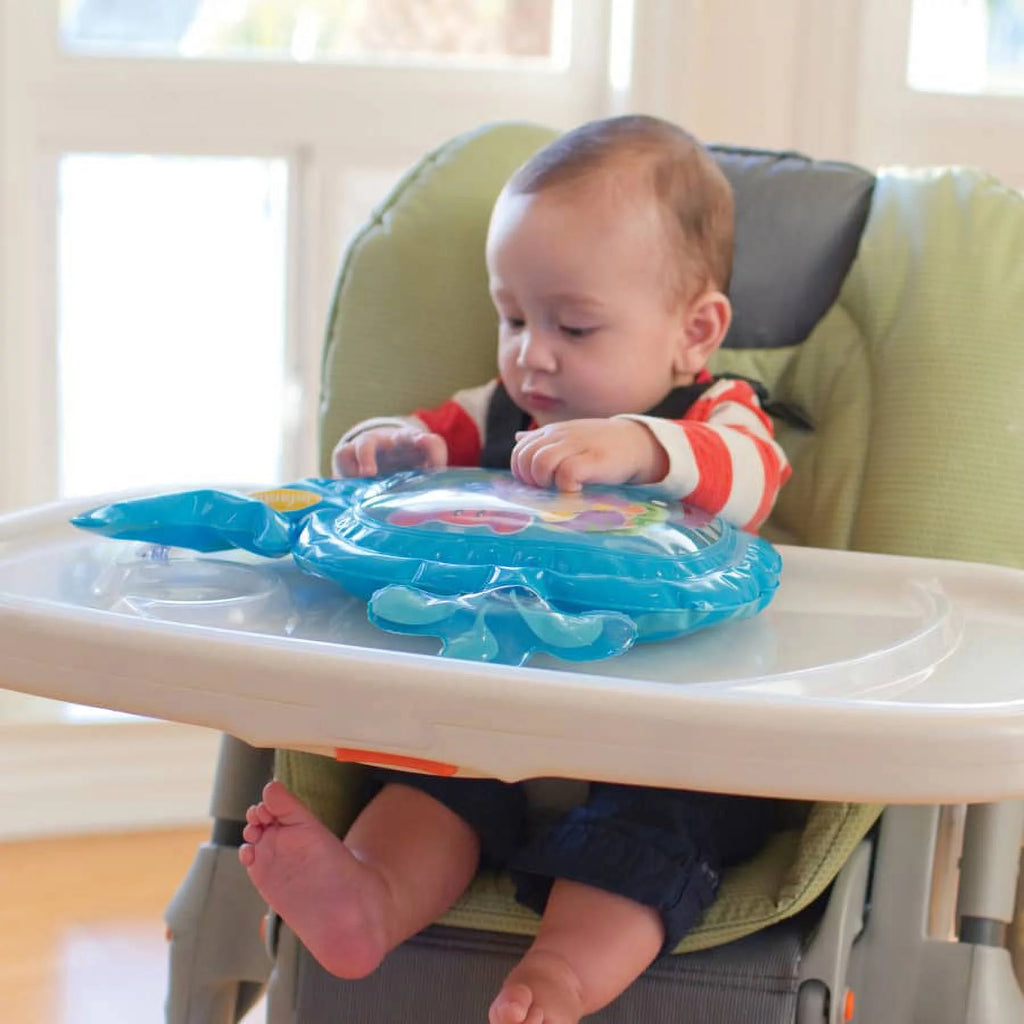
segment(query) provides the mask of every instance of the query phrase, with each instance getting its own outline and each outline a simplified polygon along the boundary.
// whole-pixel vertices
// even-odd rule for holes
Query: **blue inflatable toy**
[[[439,636],[444,656],[522,665],[537,651],[575,662],[619,655],[637,642],[673,638],[722,621],[752,616],[767,606],[778,585],[781,561],[773,546],[724,522],[639,487],[589,486],[579,493],[562,493],[521,485],[508,472],[453,468],[433,473],[405,472],[383,479],[303,480],[277,490],[247,495],[226,491],[202,490],[124,501],[93,510],[71,520],[77,526],[109,536],[207,552],[236,547],[273,558],[290,554],[301,568],[367,600],[370,619],[385,631]]]

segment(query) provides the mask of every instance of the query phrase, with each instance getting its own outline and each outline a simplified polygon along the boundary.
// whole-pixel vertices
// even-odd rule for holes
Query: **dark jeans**
[[[531,835],[527,827],[524,787],[488,779],[455,779],[371,769],[371,780],[376,787],[392,782],[414,787],[434,797],[469,823],[480,837],[482,861],[507,870],[515,882],[517,900],[541,914],[555,878],[566,878],[621,895],[658,910],[666,930],[662,953],[669,952],[700,918],[717,893],[722,869],[753,856],[779,826],[778,805],[774,800],[605,783],[590,783],[589,799]]]

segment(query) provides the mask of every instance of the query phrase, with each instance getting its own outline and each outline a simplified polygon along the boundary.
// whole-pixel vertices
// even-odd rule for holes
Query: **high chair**
[[[713,631],[554,676],[488,666],[487,678],[530,687],[556,679],[691,682],[664,698],[716,727],[690,729],[676,748],[624,699],[603,717],[596,697],[578,717],[503,741],[453,704],[445,740],[466,753],[462,766],[521,756],[509,772],[526,778],[560,754],[565,778],[531,780],[531,801],[551,805],[575,799],[589,771],[621,771],[637,782],[678,771],[680,784],[790,797],[791,823],[751,862],[726,873],[719,899],[695,931],[592,1021],[654,1024],[1007,1024],[1024,1020],[1024,1000],[1010,953],[1021,931],[1014,914],[1024,822],[1024,680],[1016,669],[1024,652],[1024,199],[983,174],[965,169],[869,171],[800,155],[713,146],[737,196],[737,253],[732,287],[735,321],[712,369],[759,380],[794,472],[764,533],[781,547],[785,567],[777,604],[730,636],[727,658]],[[399,948],[367,979],[349,983],[326,974],[260,901],[236,859],[245,810],[274,772],[340,833],[358,810],[360,765],[321,755],[338,746],[329,723],[258,707],[237,729],[238,701],[271,701],[285,663],[269,643],[243,663],[227,635],[124,629],[123,650],[147,644],[146,684],[114,678],[112,649],[70,615],[51,625],[52,606],[34,605],[40,571],[17,573],[18,536],[56,536],[55,513],[0,524],[0,568],[10,566],[10,599],[0,584],[0,636],[7,648],[5,685],[220,727],[250,740],[224,737],[212,804],[213,832],[168,909],[171,970],[168,1024],[226,1024],[240,1020],[265,988],[272,1024],[481,1021],[504,975],[528,943],[537,919],[513,902],[505,878],[483,874],[446,917]],[[336,286],[322,362],[321,473],[342,430],[366,416],[426,406],[494,374],[495,327],[482,255],[489,208],[509,173],[553,135],[539,126],[502,123],[459,137],[428,156],[402,179],[349,246]],[[403,714],[390,695],[414,701],[417,671],[426,687],[471,681],[474,667],[435,659],[383,664],[348,607],[346,653],[317,650],[308,672],[337,680],[338,693],[319,719],[351,717],[368,761],[404,754],[419,721],[417,704]],[[187,644],[188,665],[199,674],[201,651],[223,691],[210,696],[194,678],[187,711],[159,661]],[[40,636],[76,657],[75,672],[15,670],[34,656]],[[379,706],[400,711],[394,724],[355,705],[360,674],[389,688]],[[840,624],[828,637],[815,635],[817,605]],[[298,709],[301,673],[287,677]]]
[[[868,171],[790,154],[715,147],[737,196],[737,254],[732,290],[735,322],[713,369],[753,377],[766,386],[779,437],[795,468],[765,535],[784,543],[1023,566],[1024,432],[1020,421],[1024,378],[1024,201],[989,178],[969,170]],[[888,807],[833,802],[794,806],[794,826],[761,856],[726,880],[719,903],[680,948],[696,950],[659,961],[616,1002],[590,1019],[603,1022],[832,1022],[988,1024],[1024,1020],[1024,1004],[1005,944],[1013,914],[1021,844],[1022,804],[1014,801],[985,805]],[[332,444],[348,425],[366,416],[430,404],[494,373],[494,326],[481,255],[490,205],[508,174],[551,135],[531,125],[496,125],[457,139],[424,159],[397,186],[349,248],[338,280],[324,351],[321,435],[324,473]],[[328,976],[275,920],[267,939],[274,958],[268,1006],[274,1023],[479,1020],[505,973],[527,944],[530,927],[499,881],[485,877],[443,921],[408,942],[368,979],[349,983]],[[235,1020],[269,968],[253,938],[263,909],[242,891],[240,922],[210,921],[216,930],[174,950],[176,967],[186,973],[231,934],[253,961],[240,990],[212,999],[172,986],[169,1022]],[[220,841],[233,846],[242,812],[271,772],[270,755],[227,738],[214,800],[215,844],[205,854],[236,887],[233,851],[215,852]],[[280,752],[275,771],[340,831],[352,815],[358,768],[311,755]],[[206,879],[191,878],[169,910],[168,921],[179,936],[196,904],[210,900]],[[954,859],[962,841],[958,887]]]

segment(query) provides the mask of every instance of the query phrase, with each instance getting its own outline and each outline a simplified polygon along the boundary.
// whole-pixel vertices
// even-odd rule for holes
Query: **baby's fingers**
[[[543,466],[538,460],[538,452],[545,446],[538,434],[528,434],[525,439],[519,441],[513,449],[510,459],[510,468],[514,476],[521,482],[529,486],[544,487],[548,485],[542,474]]]
[[[554,486],[567,490],[579,490],[579,485],[571,486],[571,474],[561,468],[575,455],[575,449],[561,440],[553,440],[542,435],[535,435],[514,448],[511,466],[514,475],[522,482],[532,486],[543,488]]]
[[[367,452],[365,445],[358,445],[358,437],[355,441],[351,441],[339,446],[334,450],[332,462],[335,475],[341,477],[372,476],[376,474],[376,464],[374,452],[372,448]]]
[[[443,437],[435,433],[424,433],[417,438],[416,444],[422,451],[424,468],[436,469],[447,467],[448,455],[447,444]]]
[[[386,450],[388,446],[388,439],[371,431],[355,437],[351,443],[351,447],[353,455],[354,471],[349,475],[364,477],[373,477],[379,474],[378,453],[382,450]]]
[[[599,476],[595,458],[587,452],[579,452],[569,455],[561,460],[553,472],[551,486],[562,492],[579,492],[585,484],[595,481]]]
[[[447,447],[445,441],[438,435],[422,431],[407,431],[385,439],[378,447],[377,456],[378,472],[382,475],[408,470],[436,468],[443,467],[447,461]]]

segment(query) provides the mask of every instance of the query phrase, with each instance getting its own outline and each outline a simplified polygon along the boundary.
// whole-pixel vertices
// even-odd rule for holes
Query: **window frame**
[[[1024,96],[1000,95],[969,95],[916,91],[907,82],[907,61],[910,43],[912,0],[864,0],[862,28],[857,127],[857,151],[859,159],[871,165],[898,163],[919,166],[965,164],[983,167],[1014,188],[1024,187]]]
[[[285,360],[292,413],[284,425],[283,474],[311,472],[316,445],[316,413],[322,333],[344,236],[352,226],[339,223],[345,168],[397,173],[446,139],[485,122],[505,119],[532,120],[561,128],[608,112],[608,60],[613,0],[556,0],[556,7],[571,17],[571,51],[564,71],[526,63],[487,68],[470,61],[456,64],[377,62],[292,63],[285,61],[93,56],[64,52],[59,41],[59,0],[16,0],[0,9],[0,139],[3,143],[0,213],[7,238],[0,276],[0,434],[10,441],[0,445],[0,511],[54,499],[58,489],[57,298],[57,173],[61,153],[146,153],[171,155],[276,157],[286,159],[289,169]]]

